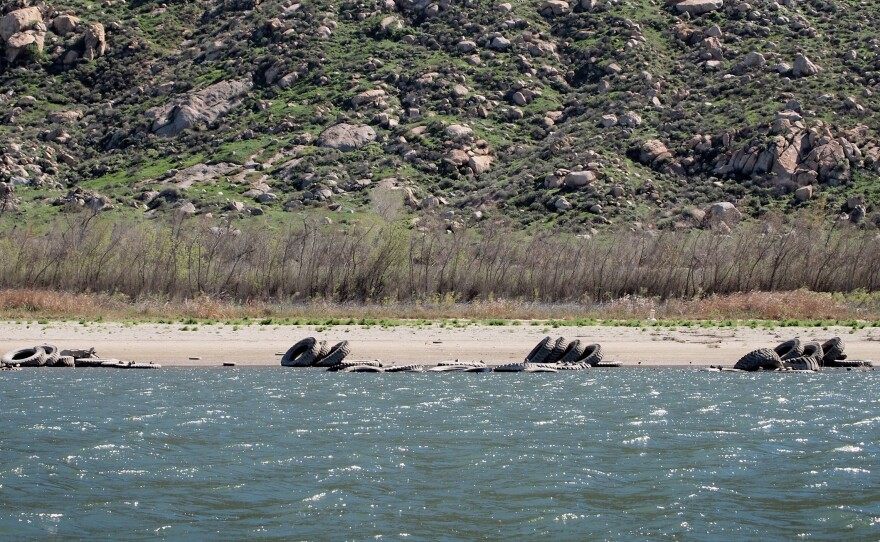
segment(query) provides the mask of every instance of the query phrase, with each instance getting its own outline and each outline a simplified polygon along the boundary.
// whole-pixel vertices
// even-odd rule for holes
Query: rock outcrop
[[[168,104],[148,110],[147,117],[151,122],[151,131],[160,136],[171,137],[178,135],[182,131],[204,123],[210,123],[240,105],[243,97],[252,87],[252,82],[248,79],[225,81],[214,84],[200,90],[175,97]]]
[[[346,152],[355,150],[375,140],[376,134],[372,127],[365,125],[357,125],[345,123],[340,123],[326,129],[319,137],[318,141],[321,146],[337,149]]]

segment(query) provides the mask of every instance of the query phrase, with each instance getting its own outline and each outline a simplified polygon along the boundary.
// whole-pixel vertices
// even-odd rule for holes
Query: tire
[[[793,359],[799,357],[803,354],[803,346],[801,342],[798,338],[795,338],[784,342],[775,347],[774,351],[779,355],[781,360]]]
[[[577,339],[569,343],[565,353],[559,361],[562,363],[575,363],[583,357],[586,346],[579,340]]]
[[[393,366],[385,369],[385,372],[421,372],[422,368],[420,365],[412,364],[407,365]]]
[[[563,364],[559,364],[558,367],[559,370],[568,371],[573,371],[586,370],[592,367],[588,364],[584,363],[567,363]]]
[[[550,353],[555,344],[549,335],[540,341],[525,358],[525,362],[530,363],[528,362],[540,363],[544,361]]]
[[[493,372],[493,368],[486,366],[477,366],[473,367],[469,367],[462,372],[469,373],[484,373]]]
[[[839,359],[843,359],[844,354],[845,344],[840,337],[835,337],[822,343],[821,347],[824,354],[822,358],[822,365],[829,365]]]
[[[554,366],[549,365],[545,364],[529,364],[526,368],[524,372],[535,373],[555,373],[559,370]]]
[[[603,360],[604,356],[601,345],[599,344],[591,344],[586,347],[583,354],[583,357],[578,360],[578,362],[589,364],[591,366],[597,366]]]
[[[744,356],[734,365],[734,369],[745,370],[743,371],[772,370],[782,368],[782,362],[779,356],[774,350],[763,348],[748,353]]]
[[[381,363],[377,361],[357,360],[350,361],[343,361],[335,365],[328,368],[328,371],[333,372],[343,370],[350,367],[357,366],[368,366],[381,367]]]
[[[868,360],[845,360],[837,359],[830,365],[826,364],[825,367],[849,368],[868,367],[874,367],[873,362]]]
[[[523,372],[526,367],[526,363],[511,363],[498,366],[494,368],[494,372]]]
[[[75,358],[75,367],[83,367],[88,368],[101,367],[102,363],[109,360],[98,358]]]
[[[437,366],[446,367],[465,367],[467,368],[484,367],[486,366],[484,362],[480,361],[460,361],[457,360],[453,361],[442,361],[437,364]]]
[[[567,350],[568,346],[568,341],[563,337],[557,338],[551,351],[543,363],[555,363],[562,358]]]
[[[60,356],[59,349],[55,345],[45,344],[40,346],[46,353],[45,366],[51,367],[55,366]]]
[[[804,343],[803,348],[803,353],[800,357],[810,357],[814,358],[821,363],[824,357],[823,349],[820,343],[813,341]]]
[[[808,356],[803,356],[801,357],[795,358],[783,361],[784,368],[792,370],[805,371],[819,371],[820,367],[819,361],[816,358]]]
[[[317,358],[316,363],[319,362],[329,354],[331,350],[330,344],[326,341],[320,341],[319,343],[320,349]]]
[[[75,358],[71,356],[59,356],[58,361],[54,365],[54,367],[75,367]]]
[[[364,372],[373,373],[379,373],[384,372],[384,368],[367,365],[354,365],[341,370],[341,372],[355,372],[360,373]]]
[[[22,367],[39,367],[45,365],[46,361],[46,351],[41,347],[37,346],[35,347],[27,348],[11,351],[2,356],[2,364],[13,366],[18,365]]]
[[[593,365],[593,367],[600,368],[611,368],[622,367],[622,363],[618,362],[600,362],[595,365]]]
[[[95,352],[94,347],[89,349],[66,349],[60,351],[60,356],[69,356],[75,359],[81,359],[88,358],[99,357]]]
[[[281,365],[287,367],[309,367],[316,361],[320,350],[320,345],[314,337],[308,337],[294,344],[284,355],[281,360]]]
[[[351,353],[351,349],[347,340],[342,342],[338,343],[331,348],[327,356],[316,363],[315,366],[322,367],[331,367],[340,363]]]

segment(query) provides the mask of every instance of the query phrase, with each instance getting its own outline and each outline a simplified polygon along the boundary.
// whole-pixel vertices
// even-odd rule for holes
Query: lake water
[[[616,369],[548,374],[376,374],[233,368],[127,371],[92,369],[37,369],[0,373],[0,540],[82,539],[121,540],[532,540],[794,540],[879,540],[880,526],[880,371],[789,374],[714,373],[685,370]]]

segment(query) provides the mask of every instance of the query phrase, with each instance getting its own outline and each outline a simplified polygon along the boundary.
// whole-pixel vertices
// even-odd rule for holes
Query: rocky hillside
[[[2,7],[0,37],[0,214],[40,220],[79,209],[133,215],[266,216],[289,221],[300,213],[344,221],[395,219],[411,213],[420,221],[436,220],[452,230],[497,220],[580,233],[606,225],[652,228],[726,227],[741,218],[811,206],[827,218],[876,227],[880,197],[880,106],[875,95],[880,74],[880,40],[872,28],[880,16],[880,3],[851,0],[541,0],[365,0],[345,2],[322,0],[103,1],[73,0],[45,3],[17,0]]]

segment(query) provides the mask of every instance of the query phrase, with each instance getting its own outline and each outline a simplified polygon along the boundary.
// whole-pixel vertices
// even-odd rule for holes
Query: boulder
[[[252,87],[252,82],[249,78],[216,83],[200,90],[176,96],[165,105],[153,108],[147,111],[147,118],[152,121],[151,130],[159,136],[168,137],[176,136],[183,131],[202,123],[210,123],[240,105],[242,98]]]
[[[812,76],[818,74],[821,69],[811,61],[804,54],[798,54],[794,62],[792,69],[792,75],[795,77],[803,77]]]
[[[798,188],[795,192],[795,199],[800,202],[804,202],[810,200],[813,194],[813,189],[812,185],[808,185]]]
[[[38,23],[42,22],[42,15],[40,9],[36,7],[28,7],[12,11],[4,16],[0,21],[0,36],[4,41],[8,40],[14,35],[32,27]]]
[[[596,180],[596,174],[591,171],[574,171],[565,176],[564,183],[567,187],[576,188],[582,187],[588,185]]]
[[[495,36],[491,41],[489,45],[490,48],[500,51],[505,51],[511,47],[511,41],[503,36]]]
[[[699,15],[720,9],[723,7],[723,0],[685,0],[675,4],[676,10],[680,13],[687,13],[692,16]]]
[[[90,61],[102,56],[106,53],[107,47],[105,32],[104,26],[100,23],[94,23],[87,26],[83,33],[83,40],[84,46],[83,59]]]
[[[555,201],[554,205],[556,209],[562,211],[571,209],[573,207],[571,203],[564,197],[560,197]]]
[[[658,163],[665,161],[673,157],[672,155],[662,141],[654,139],[655,140],[649,140],[644,142],[640,150],[640,161],[645,164]]]
[[[351,99],[351,104],[356,107],[367,104],[372,104],[380,101],[386,94],[384,90],[380,89],[375,89],[371,90],[368,90],[358,94]]]
[[[61,15],[52,20],[52,27],[55,32],[56,33],[61,36],[65,36],[70,33],[75,31],[77,27],[80,23],[80,19],[78,17],[71,15]]]
[[[12,63],[28,48],[32,48],[38,53],[43,51],[45,33],[31,30],[30,31],[20,32],[13,35],[6,41],[6,57],[8,62]]]
[[[606,128],[612,127],[618,124],[618,119],[615,115],[611,114],[607,114],[602,116],[602,126]]]
[[[321,133],[318,140],[320,146],[328,147],[341,150],[347,152],[355,150],[376,139],[376,133],[370,126],[341,123],[328,128]]]
[[[456,49],[461,53],[470,53],[474,52],[477,48],[477,44],[473,41],[467,40],[463,40],[456,45]]]
[[[641,125],[642,121],[642,117],[633,111],[628,111],[619,117],[618,122],[621,126],[630,127],[637,127]]]
[[[489,171],[492,161],[492,157],[487,155],[478,155],[474,156],[471,156],[468,163],[469,166],[475,175],[479,175]]]
[[[561,0],[547,0],[542,4],[541,11],[543,12],[551,14],[555,16],[562,15],[569,13],[571,9],[567,1]]]
[[[469,137],[473,135],[473,130],[469,127],[464,125],[456,124],[452,124],[445,129],[445,133],[446,137],[453,139],[459,139]]]
[[[712,205],[708,210],[706,214],[706,218],[712,226],[713,225],[723,223],[729,226],[737,223],[742,219],[742,215],[735,205],[729,202],[719,202]]]
[[[756,52],[751,52],[744,58],[743,63],[746,67],[751,68],[761,68],[766,64],[766,60],[763,54]]]

